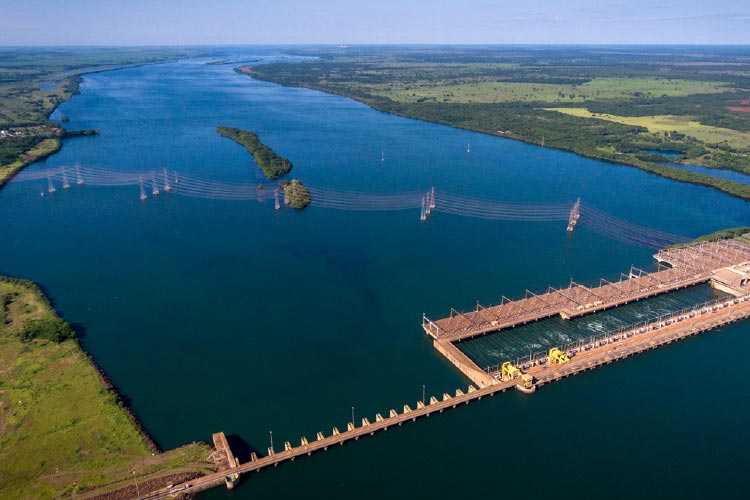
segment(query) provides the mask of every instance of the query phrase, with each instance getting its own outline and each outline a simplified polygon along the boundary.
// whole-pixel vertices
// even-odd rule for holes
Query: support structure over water
[[[546,292],[537,294],[527,291],[523,298],[516,300],[503,299],[499,305],[485,307],[479,304],[472,312],[463,313],[452,309],[448,317],[433,321],[425,316],[423,320],[423,327],[428,334],[438,340],[458,341],[536,321],[556,315],[569,319],[625,304],[690,286],[711,281],[718,270],[750,261],[750,245],[739,240],[720,240],[677,249],[663,250],[655,255],[657,261],[671,265],[651,273],[632,267],[627,274],[622,274],[618,281],[612,282],[602,279],[597,287],[587,287],[571,281],[568,287],[557,289],[550,287]]]
[[[581,200],[578,198],[571,210],[569,216],[568,221],[567,232],[573,232],[580,218],[580,204]]]
[[[442,337],[446,322],[455,316],[434,322],[425,317],[423,323],[424,331],[432,337],[436,349],[474,382],[466,388],[417,401],[415,405],[403,404],[401,412],[393,408],[386,413],[377,413],[373,419],[362,417],[360,426],[348,421],[345,432],[334,426],[330,436],[318,431],[313,441],[301,436],[298,447],[286,440],[283,451],[270,448],[266,456],[260,457],[253,453],[248,462],[240,463],[235,459],[223,433],[213,434],[215,450],[213,456],[220,471],[184,483],[168,487],[139,497],[144,500],[167,498],[183,493],[194,493],[223,484],[232,489],[242,473],[255,472],[354,440],[437,413],[513,388],[529,393],[546,384],[709,330],[750,317],[750,245],[743,239],[700,244],[680,249],[661,251],[654,257],[675,267],[651,274],[632,270],[624,281],[617,283],[608,283],[597,288],[574,291],[578,284],[539,296],[532,294],[516,302],[529,301],[541,306],[530,317],[545,317],[565,311],[583,314],[683,287],[689,282],[709,282],[732,296],[700,304],[641,323],[579,341],[574,346],[562,346],[532,355],[522,364],[507,362],[483,371],[452,343],[459,335]],[[569,308],[571,303],[578,304],[594,293],[595,289],[602,304],[581,310]],[[473,313],[487,312],[489,308],[479,308]],[[514,303],[510,301],[495,307],[506,307]],[[600,289],[610,290],[609,295]]]

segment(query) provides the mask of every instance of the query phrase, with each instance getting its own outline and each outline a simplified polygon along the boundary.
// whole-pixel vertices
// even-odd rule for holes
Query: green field
[[[117,394],[109,390],[75,339],[57,343],[47,340],[21,341],[18,336],[26,321],[54,318],[55,313],[37,287],[27,282],[0,277],[0,499],[46,499],[103,486],[133,481],[133,470],[142,478],[155,473],[160,474],[187,470],[200,471],[206,468],[205,459],[210,452],[205,444],[195,444],[164,454],[154,454],[149,444],[123,409]]]
[[[421,81],[399,86],[390,84],[386,91],[379,86],[372,85],[372,94],[403,102],[421,102],[427,99],[444,102],[475,102],[480,103],[523,102],[578,103],[593,99],[605,100],[675,96],[686,96],[692,94],[718,93],[728,90],[725,83],[671,79],[652,77],[635,77],[631,78],[595,78],[581,85],[488,81],[480,81],[472,83],[437,85],[433,82]]]
[[[644,47],[497,47],[373,48],[298,49],[296,53],[319,58],[302,62],[241,67],[236,70],[256,78],[289,86],[299,86],[350,97],[382,111],[560,149],[611,162],[633,166],[674,180],[708,186],[750,200],[750,185],[663,165],[664,158],[649,150],[677,152],[680,156],[673,161],[750,173],[750,113],[745,111],[750,101],[750,62],[745,53],[720,49],[685,51]]]
[[[545,109],[584,118],[592,118],[647,128],[650,133],[668,133],[674,131],[694,138],[708,145],[714,144],[725,143],[733,148],[750,148],[750,133],[737,131],[731,129],[704,125],[688,116],[659,115],[651,116],[620,116],[603,113],[593,113],[584,108],[545,108]]]

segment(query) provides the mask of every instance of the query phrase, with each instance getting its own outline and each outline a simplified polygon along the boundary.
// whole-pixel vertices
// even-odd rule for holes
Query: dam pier
[[[144,500],[171,498],[221,485],[232,489],[242,474],[259,472],[266,468],[284,463],[398,426],[515,388],[528,394],[547,384],[750,317],[750,243],[744,238],[715,241],[659,251],[654,257],[659,263],[659,270],[649,273],[633,268],[618,281],[601,280],[599,286],[588,287],[571,282],[567,288],[549,290],[539,295],[528,292],[519,300],[503,299],[499,305],[483,307],[479,305],[470,313],[459,313],[454,310],[445,318],[432,320],[423,315],[422,328],[432,339],[434,348],[464,374],[472,383],[451,393],[430,396],[414,403],[401,405],[357,422],[348,422],[344,430],[333,426],[329,432],[320,431],[313,437],[302,436],[295,442],[285,441],[281,451],[269,446],[267,455],[260,457],[253,452],[249,461],[241,463],[235,458],[223,433],[215,433],[213,439],[216,451],[212,455],[219,471],[178,485],[174,485],[137,497]],[[566,320],[616,307],[702,283],[709,283],[726,296],[663,314],[658,317],[538,352],[517,360],[507,360],[497,365],[481,368],[455,345],[466,339],[496,332],[500,335],[511,335],[514,327],[558,315]]]

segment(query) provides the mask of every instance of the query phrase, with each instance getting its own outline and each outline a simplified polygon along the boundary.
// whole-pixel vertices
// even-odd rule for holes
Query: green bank
[[[161,455],[128,411],[112,386],[80,347],[69,324],[57,316],[42,292],[34,283],[0,276],[0,496],[4,499],[48,499],[77,494],[90,494],[134,486],[135,481],[160,484],[173,476],[198,475],[209,469],[205,460],[211,451],[206,444],[192,444]]]
[[[461,48],[354,48],[298,49],[297,53],[319,57],[312,61],[239,67],[236,71],[283,85],[304,87],[349,97],[385,112],[574,152],[583,156],[635,167],[673,180],[711,187],[743,199],[750,199],[750,185],[670,166],[659,152],[669,153],[668,161],[750,174],[750,63],[739,54],[727,53],[720,56],[697,50],[689,55],[666,53],[636,47],[614,50],[591,47],[542,47],[532,51],[509,47]]]

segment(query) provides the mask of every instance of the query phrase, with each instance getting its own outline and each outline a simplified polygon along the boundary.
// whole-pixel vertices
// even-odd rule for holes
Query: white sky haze
[[[247,44],[380,44],[435,43],[458,44],[750,44],[750,1],[726,0],[649,0],[383,0],[377,1],[337,0],[21,0],[0,0],[0,45],[200,45]]]

